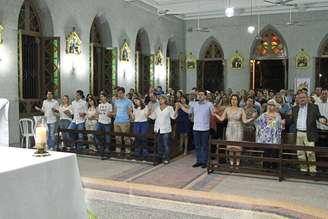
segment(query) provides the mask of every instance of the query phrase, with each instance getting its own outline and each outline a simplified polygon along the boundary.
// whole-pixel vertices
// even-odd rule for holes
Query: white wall
[[[206,26],[212,30],[208,33],[191,33],[186,31],[186,53],[191,52],[199,58],[199,55],[204,42],[210,37],[215,37],[223,49],[225,61],[225,88],[231,87],[233,90],[248,89],[250,80],[249,59],[252,45],[256,34],[250,35],[247,32],[247,28],[250,24],[257,25],[257,17],[244,16],[246,17],[221,18],[201,20],[201,26]],[[270,24],[282,35],[288,47],[289,69],[289,73],[288,88],[294,89],[294,78],[301,77],[311,77],[311,87],[313,88],[315,84],[315,58],[317,55],[320,43],[328,32],[328,12],[309,12],[307,13],[300,13],[294,14],[294,19],[302,22],[305,26],[289,26],[285,25],[289,18],[289,14],[265,15],[261,17],[261,29]],[[310,67],[306,69],[297,69],[295,66],[295,57],[301,48],[308,52],[311,57]],[[230,58],[237,49],[245,59],[245,64],[243,70],[234,70],[229,67]],[[187,91],[196,85],[196,70],[192,71],[188,70],[186,77]],[[196,21],[186,21],[186,28],[196,25]]]
[[[122,73],[123,69],[120,63],[118,65],[118,84],[127,88],[134,87],[134,66],[135,43],[138,30],[143,28],[147,31],[149,38],[150,51],[153,55],[160,44],[165,52],[167,43],[170,38],[176,42],[178,52],[184,52],[184,22],[178,19],[169,17],[158,17],[155,12],[151,12],[140,7],[122,0],[99,0],[95,1],[85,0],[35,0],[36,6],[41,15],[47,15],[41,18],[46,35],[60,36],[61,40],[61,94],[67,94],[72,96],[75,90],[81,89],[88,93],[89,89],[89,39],[90,29],[94,18],[98,15],[106,19],[109,24],[110,28],[112,43],[112,47],[120,47],[126,38],[132,50],[132,59],[127,76],[124,80]],[[18,106],[18,87],[17,30],[18,16],[23,0],[0,0],[0,22],[4,27],[4,45],[3,50],[5,55],[0,63],[0,90],[1,96],[9,99],[11,104],[10,111],[10,143],[15,143],[19,142],[18,127],[19,111]],[[82,53],[75,61],[75,65],[76,71],[72,73],[72,63],[71,58],[65,52],[65,38],[72,29],[74,25],[80,34],[82,42]]]

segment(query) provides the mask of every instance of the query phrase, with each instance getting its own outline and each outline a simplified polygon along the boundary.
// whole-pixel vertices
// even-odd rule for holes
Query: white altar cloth
[[[41,158],[37,158],[32,156],[35,150],[24,149],[8,147],[0,147],[0,219],[87,219],[86,206],[78,169],[76,156],[75,154],[51,152],[51,156]]]

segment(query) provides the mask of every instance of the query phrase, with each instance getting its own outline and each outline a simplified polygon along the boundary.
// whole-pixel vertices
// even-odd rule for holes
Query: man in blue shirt
[[[180,104],[180,108],[187,113],[192,114],[194,119],[193,132],[194,142],[196,150],[196,154],[197,160],[193,167],[200,167],[205,168],[207,167],[208,157],[209,140],[210,120],[214,108],[212,103],[207,100],[207,93],[203,90],[198,91],[198,99],[199,101],[190,106],[190,109],[185,108],[184,106]]]
[[[132,101],[126,98],[125,95],[125,90],[123,87],[119,87],[118,89],[117,87],[117,98],[114,102],[114,113],[115,117],[114,124],[114,132],[123,133],[130,133],[130,119],[129,115],[132,110]],[[122,144],[122,137],[120,136],[116,136],[116,144]],[[128,137],[124,137],[124,142],[126,145],[130,145],[130,138]],[[118,153],[122,152],[120,147],[116,147],[116,152]],[[126,153],[130,153],[131,152],[130,148],[126,148]]]

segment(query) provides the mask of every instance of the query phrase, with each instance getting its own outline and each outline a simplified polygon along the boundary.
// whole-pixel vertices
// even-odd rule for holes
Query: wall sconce
[[[126,79],[126,71],[124,69],[123,74],[123,78],[125,82]]]
[[[76,60],[75,61],[76,58],[74,54],[71,54],[72,58],[72,66],[71,73],[74,74],[75,74],[76,70],[76,62],[75,64]]]

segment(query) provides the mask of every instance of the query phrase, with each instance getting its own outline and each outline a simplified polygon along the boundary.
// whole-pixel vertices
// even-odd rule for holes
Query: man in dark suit
[[[293,124],[293,126],[296,130],[297,136],[296,140],[296,144],[305,146],[314,147],[315,143],[319,137],[316,120],[320,120],[318,121],[323,124],[327,124],[326,118],[321,115],[317,105],[309,103],[309,98],[307,94],[303,92],[298,95],[298,102],[300,103],[292,108],[292,116],[291,121]],[[299,161],[316,161],[315,153],[311,151],[297,151]],[[300,171],[315,173],[316,171],[316,165],[300,165]]]

